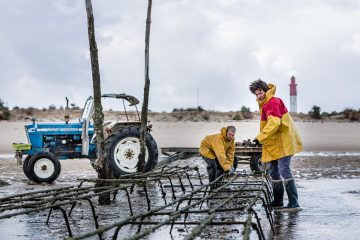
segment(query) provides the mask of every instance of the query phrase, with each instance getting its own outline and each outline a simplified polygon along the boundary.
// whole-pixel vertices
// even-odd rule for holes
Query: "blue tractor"
[[[61,171],[61,165],[59,160],[78,158],[86,158],[90,159],[92,166],[96,167],[96,138],[93,125],[90,121],[94,112],[94,101],[93,97],[89,97],[86,102],[79,122],[75,123],[68,123],[69,118],[65,113],[65,123],[38,123],[34,118],[31,124],[26,125],[25,129],[29,143],[14,143],[13,146],[17,160],[22,163],[24,174],[31,180],[39,183],[44,182],[50,183],[57,179]],[[136,106],[140,101],[132,96],[124,94],[103,94],[102,97],[107,98],[111,98],[122,99],[123,101],[127,121],[121,121],[107,122],[104,124],[105,136],[105,155],[114,177],[118,177],[125,174],[133,173],[137,171],[138,156],[140,152],[140,131],[141,121],[139,113]],[[158,152],[157,145],[150,133],[151,125],[149,125],[146,137],[146,145],[145,170],[149,171],[156,166],[158,159]],[[129,102],[129,106],[135,106],[138,120],[134,121],[130,121],[125,106],[125,101]],[[23,156],[27,157],[22,161]]]

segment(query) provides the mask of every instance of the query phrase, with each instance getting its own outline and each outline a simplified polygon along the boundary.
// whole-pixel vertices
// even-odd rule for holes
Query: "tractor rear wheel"
[[[61,166],[59,161],[53,154],[46,152],[42,152],[44,153],[38,153],[32,156],[29,161],[27,165],[27,170],[31,180],[32,180],[39,183],[45,182],[50,183],[57,179],[61,171]]]
[[[250,161],[250,169],[253,171],[257,172],[261,172],[265,171],[265,165],[262,163],[261,158],[261,152],[260,154],[256,154],[251,156]]]
[[[137,172],[138,157],[140,153],[140,129],[137,127],[125,127],[127,128],[120,129],[115,132],[106,139],[105,146],[105,155],[114,176],[117,177],[123,175]],[[145,166],[145,171],[149,171],[153,169],[156,165],[158,160],[158,151],[156,142],[150,134],[146,132],[145,143],[146,141]]]

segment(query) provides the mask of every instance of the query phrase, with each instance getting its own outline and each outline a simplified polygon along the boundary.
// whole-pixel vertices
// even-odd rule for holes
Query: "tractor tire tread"
[[[260,172],[264,171],[264,167],[262,163],[261,162],[261,154],[256,154],[252,156],[251,155],[250,162],[250,168],[251,170],[256,172]]]
[[[24,160],[22,165],[23,169],[23,171],[25,175],[28,179],[33,180],[30,175],[28,169],[28,164],[32,156],[33,155],[27,155],[27,156]]]

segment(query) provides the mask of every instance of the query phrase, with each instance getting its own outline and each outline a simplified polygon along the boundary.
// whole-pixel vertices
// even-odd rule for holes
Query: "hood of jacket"
[[[266,91],[266,96],[264,100],[260,101],[261,100],[257,100],[258,104],[259,104],[259,108],[260,108],[266,104],[271,98],[275,96],[276,88],[277,87],[273,84],[268,84],[268,88],[269,88],[267,92]]]
[[[221,135],[225,141],[228,141],[227,136],[227,132],[226,134],[227,128],[228,127],[222,127],[221,130]]]

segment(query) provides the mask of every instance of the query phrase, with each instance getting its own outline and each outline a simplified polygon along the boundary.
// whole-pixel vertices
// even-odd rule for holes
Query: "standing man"
[[[294,178],[290,168],[292,154],[302,151],[302,143],[299,134],[289,113],[283,102],[280,98],[275,97],[276,86],[272,84],[267,84],[260,79],[259,80],[252,82],[249,87],[251,92],[256,95],[260,110],[260,132],[253,141],[262,143],[262,162],[269,163],[269,172],[272,180],[274,200],[271,204],[273,208],[283,208],[284,184],[289,202],[285,208],[289,209],[300,208],[298,201],[298,196]]]
[[[212,182],[220,176],[225,172],[234,173],[233,161],[234,163],[235,145],[235,138],[234,138],[236,130],[235,126],[229,126],[222,128],[220,133],[208,135],[201,141],[200,149],[200,153],[202,157],[207,164],[207,170],[209,179],[209,183]]]

